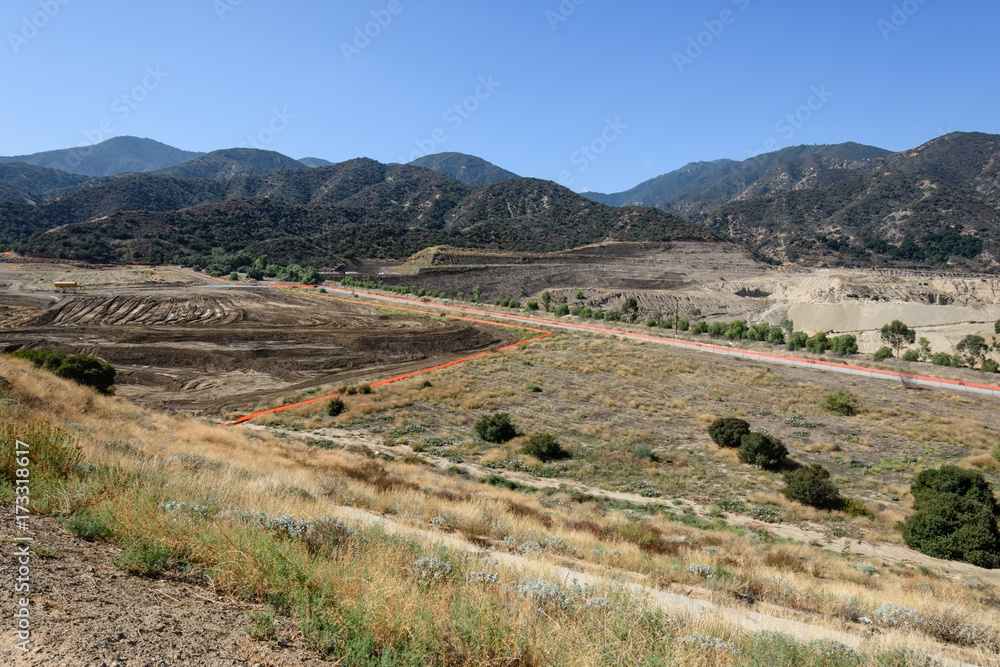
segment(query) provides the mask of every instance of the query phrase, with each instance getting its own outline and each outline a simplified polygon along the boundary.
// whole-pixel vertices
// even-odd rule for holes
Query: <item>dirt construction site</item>
[[[118,372],[117,394],[144,404],[177,411],[218,413],[252,407],[290,392],[323,384],[353,384],[363,378],[407,372],[511,342],[517,334],[454,319],[382,314],[375,307],[288,294],[268,287],[227,286],[170,269],[87,269],[22,263],[0,265],[0,344],[6,352],[30,347],[93,355],[113,365]],[[77,282],[81,289],[75,293],[60,293],[53,288],[53,280]]]

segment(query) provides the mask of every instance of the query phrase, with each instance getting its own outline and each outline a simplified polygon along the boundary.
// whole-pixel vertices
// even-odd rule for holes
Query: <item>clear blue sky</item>
[[[407,161],[416,150],[473,153],[522,175],[559,180],[576,190],[619,191],[691,161],[746,157],[769,148],[853,140],[895,150],[911,148],[950,130],[1000,132],[1000,38],[1000,4],[993,1],[896,0],[879,0],[823,2],[732,0],[701,2],[628,2],[553,0],[474,2],[467,0],[358,0],[279,2],[272,0],[176,0],[169,2],[57,0],[6,0],[0,8],[0,77],[5,89],[0,111],[0,155],[12,155],[73,146],[102,136],[147,136],[184,149],[205,151],[248,144],[251,135],[263,146],[297,158],[315,156],[336,162],[364,155],[384,162]],[[370,43],[354,38],[374,16],[388,25],[369,25]],[[699,40],[706,46],[692,49],[679,64],[675,55]],[[783,116],[799,112],[799,119],[778,125]],[[590,156],[577,151],[592,144]]]

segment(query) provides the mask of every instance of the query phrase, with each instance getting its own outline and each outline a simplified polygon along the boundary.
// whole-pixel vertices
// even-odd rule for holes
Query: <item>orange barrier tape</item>
[[[415,371],[399,376],[371,383],[370,387],[377,387],[394,383],[420,375],[443,369],[494,353],[515,348],[551,336],[552,332],[523,326],[456,316],[448,316],[455,319],[515,329],[531,331],[540,335],[518,342],[442,364]],[[258,417],[278,413],[332,399],[341,395],[340,393],[333,394],[275,408],[256,412],[224,424],[226,426],[233,426],[244,423]],[[313,296],[330,300],[369,305],[368,302],[340,298],[317,294]],[[271,285],[280,289],[287,289],[304,286],[291,285]],[[426,311],[396,307],[397,309],[426,314]]]

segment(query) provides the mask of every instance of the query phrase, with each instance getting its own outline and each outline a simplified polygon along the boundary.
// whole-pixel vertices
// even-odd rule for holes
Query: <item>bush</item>
[[[525,306],[525,310],[530,311],[539,311],[539,306],[538,302],[534,301],[528,301]]]
[[[773,345],[784,345],[786,341],[784,332],[782,328],[775,326],[770,329],[767,339],[767,342]]]
[[[650,328],[653,328],[658,326],[658,322],[655,318],[651,318],[646,321],[646,326]]]
[[[80,354],[68,356],[59,351],[39,350],[21,350],[10,354],[11,357],[29,360],[36,366],[82,385],[91,387],[103,394],[109,395],[113,393],[113,387],[116,377],[116,371],[112,366],[87,355]]]
[[[88,541],[104,540],[108,539],[113,535],[112,531],[108,525],[108,518],[105,514],[99,515],[93,514],[86,510],[84,512],[70,516],[65,522],[65,526],[70,533],[79,538]]]
[[[570,314],[570,307],[566,304],[560,304],[555,308],[554,314],[559,317],[562,317]]]
[[[346,406],[343,400],[338,397],[334,397],[328,404],[326,408],[326,414],[332,417],[336,417],[343,413],[346,409]]]
[[[788,454],[788,450],[781,441],[767,434],[757,433],[751,433],[742,437],[741,443],[738,453],[739,460],[744,463],[769,470],[777,469],[783,464]]]
[[[818,332],[807,340],[805,346],[809,351],[818,354],[823,354],[831,347],[831,343],[824,332]]]
[[[1000,535],[997,528],[997,517],[984,505],[954,494],[943,494],[924,501],[921,510],[907,519],[903,527],[903,538],[908,546],[933,557],[960,561],[987,568],[1000,568]]]
[[[856,355],[859,351],[856,336],[849,334],[845,334],[840,336],[835,337],[829,341],[831,350],[836,354],[841,356]]]
[[[677,330],[687,332],[690,328],[690,324],[689,320],[684,319],[680,319],[676,324]]]
[[[940,366],[954,366],[954,360],[952,355],[943,352],[939,352],[934,354],[931,359],[932,364]]]
[[[750,427],[747,421],[736,418],[719,418],[712,423],[708,430],[710,437],[719,447],[736,448],[740,447],[743,436],[750,434]]]
[[[916,362],[920,361],[920,354],[919,350],[907,350],[902,356],[902,361],[912,362]]]
[[[695,335],[702,335],[708,333],[710,328],[708,324],[703,321],[698,321],[691,329],[691,333]]]
[[[833,414],[844,416],[854,416],[860,411],[852,392],[842,387],[835,391],[826,393],[823,398],[820,404],[821,408]]]
[[[837,486],[831,480],[829,471],[819,464],[814,464],[784,475],[786,486],[782,491],[783,495],[789,500],[820,509],[835,510],[843,507],[844,501]]]
[[[907,545],[930,556],[966,562],[982,567],[1000,568],[1000,533],[997,526],[1000,508],[991,486],[980,473],[951,466],[941,468],[922,471],[911,487],[916,513],[907,519],[903,527],[903,537]]]
[[[983,372],[990,373],[996,373],[1000,372],[1000,364],[996,360],[990,359],[986,359],[982,364],[981,369]]]
[[[714,322],[709,326],[707,331],[711,337],[722,337],[726,335],[727,329],[727,325],[721,322]]]
[[[118,566],[128,572],[142,576],[154,576],[160,574],[165,568],[171,555],[168,547],[158,540],[152,539],[137,542],[123,550],[117,560]]]
[[[543,462],[566,459],[571,457],[571,453],[563,448],[555,436],[548,433],[539,433],[531,436],[528,443],[522,448],[522,454],[533,456]]]
[[[512,439],[518,435],[517,430],[511,421],[508,413],[497,413],[489,416],[485,415],[477,421],[474,428],[476,432],[482,440],[498,444],[506,442]]]
[[[731,340],[743,340],[745,337],[748,330],[746,323],[741,320],[734,320],[726,327],[725,336]]]
[[[806,345],[809,339],[808,335],[805,332],[797,331],[789,335],[787,339],[787,349],[790,351],[795,351],[803,349]]]
[[[873,358],[875,362],[880,362],[893,357],[894,356],[891,348],[887,346],[883,346],[874,353]]]

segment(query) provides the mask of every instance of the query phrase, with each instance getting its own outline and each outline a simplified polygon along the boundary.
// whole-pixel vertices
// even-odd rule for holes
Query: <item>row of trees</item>
[[[1000,341],[994,336],[991,345],[982,336],[971,334],[965,336],[955,347],[957,354],[953,355],[945,352],[934,353],[927,338],[922,337],[917,340],[916,331],[901,321],[895,320],[881,329],[880,334],[884,346],[877,351],[874,356],[876,362],[896,356],[905,361],[929,363],[941,366],[968,367],[991,373],[1000,372],[1000,363],[988,357],[991,352],[1000,352]],[[902,353],[903,348],[915,343],[919,346],[915,349],[908,349]],[[994,328],[996,333],[1000,335],[1000,321],[996,321]]]

